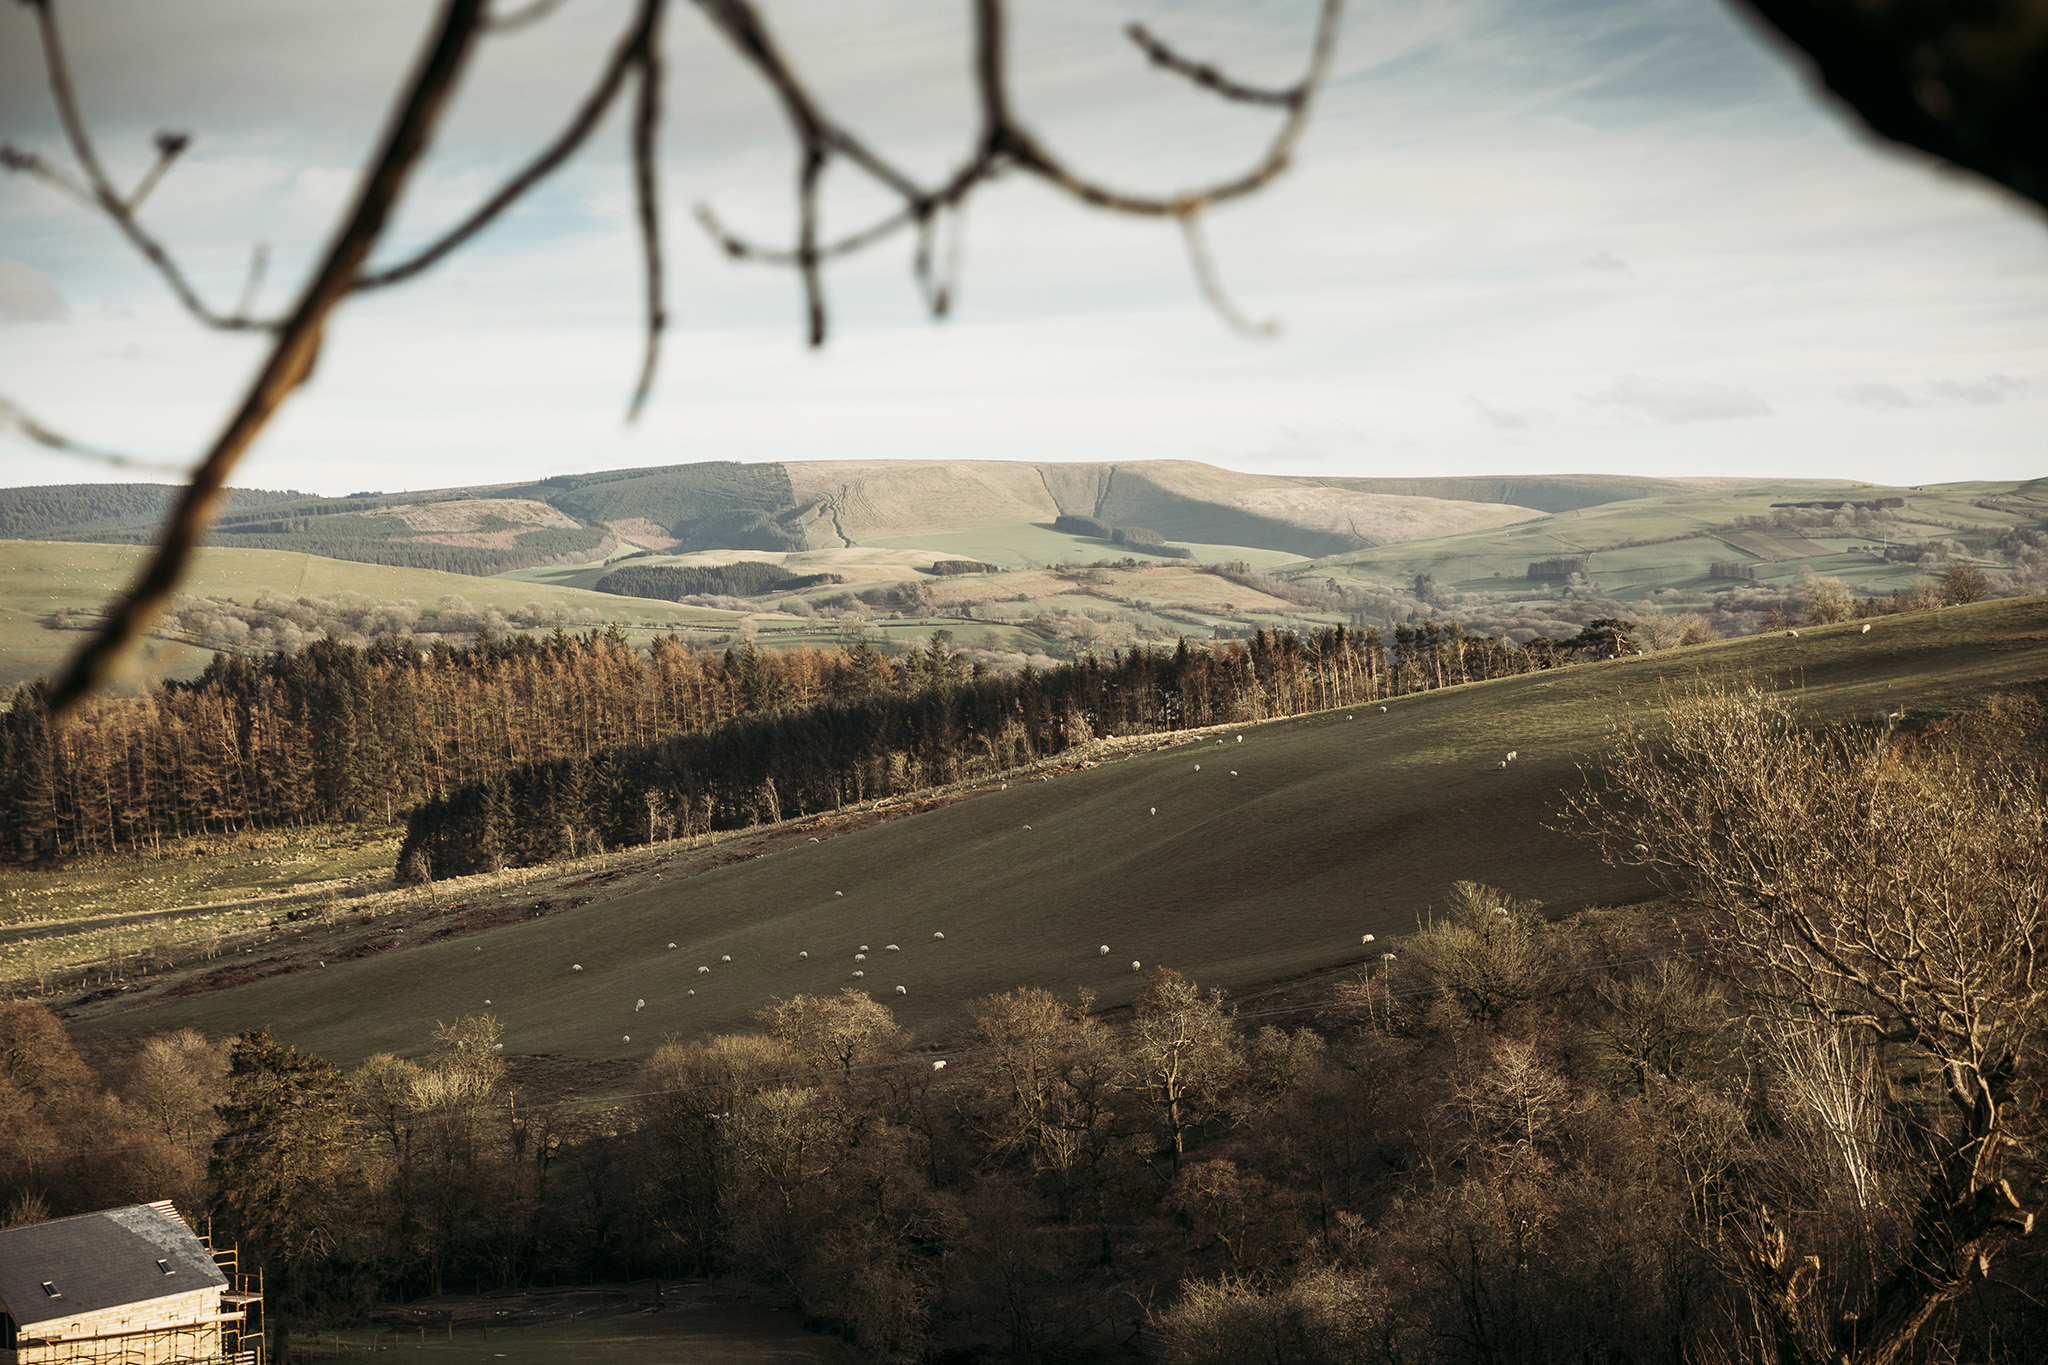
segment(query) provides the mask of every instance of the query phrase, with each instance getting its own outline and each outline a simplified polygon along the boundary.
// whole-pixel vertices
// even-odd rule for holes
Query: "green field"
[[[619,621],[637,641],[672,629],[729,634],[738,618],[735,614],[551,586],[448,573],[358,563],[282,551],[207,548],[200,551],[181,590],[188,595],[251,603],[270,592],[290,599],[352,593],[378,601],[431,605],[453,595],[479,608],[517,611],[529,605],[558,606],[590,623]],[[85,638],[81,631],[52,628],[47,619],[62,608],[85,613],[97,609],[134,574],[145,549],[130,545],[0,540],[0,685],[11,685],[55,672]],[[175,640],[153,640],[146,668],[153,674],[188,675],[203,667],[211,652]]]
[[[437,1021],[486,1010],[503,1020],[508,1052],[635,1059],[664,1039],[741,1028],[771,999],[860,985],[929,1039],[953,1034],[969,999],[1022,984],[1095,989],[1106,1006],[1128,1003],[1141,983],[1129,963],[1164,964],[1235,990],[1362,960],[1360,935],[1408,932],[1453,879],[1480,879],[1561,909],[1642,899],[1650,888],[1550,828],[1561,792],[1602,749],[1610,720],[1622,707],[1656,707],[1667,683],[1702,675],[1754,676],[1796,688],[1814,716],[1852,719],[1902,705],[1911,717],[1959,708],[1991,691],[2048,678],[2048,600],[2031,597],[1880,619],[1866,635],[1854,624],[1734,641],[1406,697],[1389,704],[1254,726],[1043,781],[1019,782],[925,814],[804,845],[532,921],[88,1021],[82,1028],[154,1029],[189,1024],[224,1033],[268,1023],[283,1038],[340,1060],[420,1048]]]
[[[1805,573],[1843,578],[1860,593],[1884,594],[1926,579],[1919,566],[1890,562],[1857,547],[1939,540],[1961,525],[2001,527],[2036,524],[2048,515],[2048,499],[2034,483],[1958,483],[1912,489],[1856,484],[1793,483],[1673,494],[1569,510],[1539,521],[1436,539],[1412,541],[1319,560],[1285,575],[1317,583],[1328,577],[1385,587],[1411,585],[1418,574],[1429,574],[1453,592],[1524,596],[1542,591],[1525,577],[1531,561],[1588,556],[1587,577],[1616,599],[1633,600],[1660,589],[1700,590],[1729,585],[1708,578],[1713,561],[1753,562],[1757,583],[1791,585]],[[1771,515],[1773,503],[1830,499],[1865,500],[1901,496],[1907,505],[1895,513],[1902,525],[1880,532],[1821,533],[1815,544],[1825,552],[1770,562],[1703,532],[1746,517]],[[1978,500],[1996,500],[2000,507],[1978,506]]]

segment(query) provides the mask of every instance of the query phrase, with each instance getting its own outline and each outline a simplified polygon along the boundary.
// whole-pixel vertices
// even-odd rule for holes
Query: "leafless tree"
[[[413,280],[449,257],[577,153],[615,104],[630,100],[631,173],[644,268],[644,349],[627,415],[637,416],[649,395],[667,322],[657,153],[663,108],[663,28],[672,0],[639,0],[595,80],[564,127],[499,187],[424,247],[382,265],[371,259],[479,43],[488,36],[543,21],[559,0],[535,0],[510,10],[494,10],[487,0],[444,0],[354,199],[291,307],[269,316],[254,308],[268,258],[257,249],[240,300],[226,308],[206,299],[140,215],[146,200],[193,141],[184,131],[157,134],[155,163],[126,191],[108,175],[91,135],[65,56],[54,0],[21,0],[36,16],[51,91],[74,164],[70,170],[35,151],[0,143],[0,167],[36,178],[110,220],[198,322],[213,329],[266,334],[271,346],[236,408],[190,476],[144,569],[51,691],[51,710],[60,715],[108,679],[172,594],[219,508],[231,473],[281,406],[313,372],[329,315],[349,296]],[[1004,174],[1030,174],[1091,208],[1178,223],[1202,293],[1233,328],[1257,333],[1225,295],[1203,244],[1200,216],[1212,207],[1254,194],[1286,171],[1334,54],[1343,0],[1321,0],[1303,76],[1277,89],[1250,85],[1183,54],[1139,24],[1126,32],[1147,61],[1227,101],[1279,112],[1279,126],[1262,155],[1242,171],[1184,191],[1150,195],[1104,183],[1078,172],[1030,126],[1012,94],[1007,49],[1009,26],[1004,0],[970,0],[969,66],[977,107],[965,154],[951,172],[930,184],[900,167],[830,112],[790,61],[754,0],[691,0],[730,47],[770,87],[795,142],[798,227],[794,243],[772,246],[740,235],[703,204],[695,216],[730,257],[792,268],[802,279],[810,344],[827,338],[823,267],[904,233],[913,237],[912,275],[932,315],[950,311],[958,251],[939,251],[940,228],[979,190]],[[818,198],[826,170],[841,163],[881,188],[895,207],[845,235],[825,233]],[[51,429],[0,398],[0,421],[52,449],[136,464]]]
[[[1676,897],[1707,914],[1727,964],[1773,1032],[1805,1035],[1805,1048],[1842,1049],[1844,1062],[1807,1077],[1860,1191],[1870,1189],[1871,1105],[1889,1102],[1912,1133],[1896,1188],[1904,1190],[1899,1245],[1866,1285],[1833,1285],[1836,1301],[1824,1310],[1818,1283],[1832,1269],[1797,1247],[1769,1209],[1753,1209],[1745,1265],[1783,1362],[1885,1363],[1903,1358],[1932,1316],[1991,1273],[2003,1248],[2032,1231],[2038,1198],[2044,992],[2038,961],[2048,944],[2048,802],[2040,766],[2024,759],[2024,746],[1907,746],[1879,731],[1809,728],[1783,696],[1754,685],[1673,694],[1663,718],[1627,717],[1606,765],[1571,805],[1572,817],[1615,861],[1649,867]],[[1866,1068],[1855,1057],[1866,1048],[1883,1060]],[[1860,1078],[1877,1092],[1843,1096]]]

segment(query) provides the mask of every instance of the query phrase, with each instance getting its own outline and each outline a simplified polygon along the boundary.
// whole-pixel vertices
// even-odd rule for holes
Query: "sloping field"
[[[1624,601],[1661,587],[1705,587],[1713,560],[1755,558],[1758,581],[1795,581],[1802,570],[1843,578],[1865,592],[1885,592],[1925,575],[1920,571],[1847,546],[1891,543],[1906,544],[1953,535],[1956,525],[2024,525],[2040,514],[2018,483],[1949,484],[1914,489],[1792,481],[1778,484],[1719,487],[1577,508],[1524,524],[1393,544],[1323,559],[1298,571],[1314,582],[1330,576],[1383,586],[1406,585],[1425,572],[1456,591],[1514,594],[1533,560],[1589,557],[1587,576]],[[1712,536],[1707,532],[1746,517],[1770,517],[1776,504],[1827,499],[1863,500],[1893,496],[1906,500],[1881,530],[1801,533],[1769,528]]]
[[[192,1026],[223,1033],[269,1023],[284,1039],[341,1060],[421,1046],[436,1022],[487,1009],[505,1023],[507,1051],[586,1057],[638,1057],[663,1039],[744,1027],[771,998],[857,986],[890,1004],[926,1038],[954,1032],[970,998],[1022,984],[1096,989],[1105,1005],[1127,1003],[1141,983],[1130,962],[1167,965],[1232,989],[1361,960],[1360,934],[1407,932],[1453,879],[1476,878],[1563,908],[1641,898],[1649,888],[1549,827],[1561,792],[1601,750],[1610,719],[1621,707],[1655,707],[1668,681],[1744,674],[1799,688],[1815,716],[1844,719],[1902,705],[1915,714],[1957,708],[1985,692],[2048,678],[2048,600],[2033,597],[1880,620],[1867,636],[1851,625],[1739,641],[1408,697],[1389,704],[1230,731],[1048,781],[1021,782],[930,812],[524,923],[94,1020],[86,1029]]]
[[[513,612],[535,603],[589,616],[589,622],[616,621],[642,632],[693,624],[730,630],[734,613],[632,599],[571,588],[346,561],[281,551],[209,548],[200,551],[181,591],[196,597],[216,597],[247,604],[271,592],[290,599],[352,593],[377,601],[433,605],[452,594],[479,608]],[[132,577],[146,550],[132,545],[0,540],[0,687],[54,673],[85,638],[79,631],[53,628],[45,620],[58,610],[93,612]],[[147,668],[155,674],[185,675],[203,667],[211,652],[174,641],[155,641]]]

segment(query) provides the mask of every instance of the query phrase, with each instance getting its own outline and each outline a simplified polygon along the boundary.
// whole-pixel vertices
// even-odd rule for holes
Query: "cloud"
[[[29,323],[66,321],[69,317],[69,307],[59,288],[43,274],[14,259],[0,258],[0,323]]]
[[[1914,398],[1898,385],[1890,383],[1864,383],[1843,391],[1842,397],[1851,404],[1876,410],[1891,410],[1921,407],[1924,403]]]
[[[1775,410],[1762,398],[1746,391],[1704,382],[1663,380],[1635,375],[1623,375],[1603,392],[1587,396],[1589,402],[1615,407],[1668,424],[1682,424],[1770,416]]]
[[[1497,408],[1474,396],[1470,401],[1483,419],[1494,428],[1504,430],[1514,430],[1525,429],[1532,425],[1533,419],[1527,414],[1510,409]]]
[[[1995,373],[1981,380],[1971,381],[1942,380],[1929,383],[1928,390],[1936,398],[1946,402],[1978,407],[2002,405],[2015,395],[2025,392],[2031,388],[2030,382],[2021,378]]]
[[[1583,259],[1581,264],[1589,269],[1632,276],[1633,271],[1626,261],[1607,250],[1602,250]]]

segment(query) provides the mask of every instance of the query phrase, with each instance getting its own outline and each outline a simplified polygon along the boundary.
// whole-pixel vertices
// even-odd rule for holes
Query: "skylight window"
[[[61,1293],[56,1287],[53,1282],[47,1281],[41,1282],[41,1287],[46,1296],[50,1298],[54,1298],[61,1297]]]
[[[155,1262],[161,1274],[168,1275],[176,1273],[175,1269],[169,1265],[167,1260],[163,1259],[159,1259]]]

